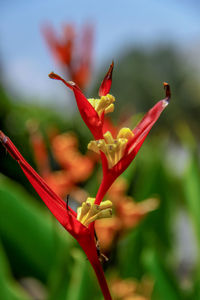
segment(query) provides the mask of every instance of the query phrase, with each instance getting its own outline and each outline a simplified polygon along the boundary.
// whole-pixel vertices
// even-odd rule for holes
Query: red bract
[[[77,105],[82,118],[85,123],[93,135],[96,140],[103,138],[104,112],[99,115],[97,112],[84,95],[80,89],[77,84],[71,81],[65,81],[63,78],[53,72],[49,74],[49,78],[62,81],[66,86],[72,90],[73,90]],[[112,81],[112,74],[114,63],[112,63],[100,87],[99,93],[100,97],[105,96],[109,93]]]
[[[12,142],[1,130],[0,133],[0,141],[9,153],[19,164],[25,175],[38,194],[44,202],[49,209],[60,223],[78,242],[84,251],[88,258],[95,272],[103,294],[105,299],[111,300],[111,296],[104,276],[103,270],[99,261],[94,238],[94,232],[92,227],[88,228],[86,227],[76,219],[77,214],[70,207],[66,206],[66,203],[59,196],[54,193],[51,189],[45,182],[26,161]]]
[[[99,89],[99,95],[100,97],[104,96],[108,94],[110,90],[112,82],[112,74],[114,66],[114,62],[111,63],[113,64],[111,64],[109,69],[103,80]]]
[[[166,83],[164,83],[164,87],[166,92],[166,96],[165,99],[161,100],[154,105],[143,118],[137,126],[132,130],[133,136],[128,142],[123,154],[122,158],[111,168],[109,168],[107,158],[105,154],[101,152],[102,165],[103,169],[103,179],[99,190],[97,194],[95,204],[99,204],[102,200],[107,191],[114,181],[130,164],[135,157],[147,136],[153,126],[158,119],[163,110],[166,108],[169,102],[171,94],[169,85]]]
[[[102,131],[103,123],[102,121],[95,110],[84,95],[80,89],[75,83],[70,81],[66,81],[58,75],[52,72],[49,75],[50,78],[62,81],[66,86],[73,90],[76,100],[78,108],[82,118],[87,126],[90,130],[96,140],[97,139],[102,138],[103,134]]]

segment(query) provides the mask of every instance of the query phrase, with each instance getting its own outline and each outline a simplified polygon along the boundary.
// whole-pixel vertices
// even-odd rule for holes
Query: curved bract
[[[94,236],[94,231],[88,228],[76,219],[77,215],[58,195],[56,195],[53,191],[37,173],[28,163],[24,158],[19,151],[8,137],[0,130],[0,141],[12,157],[12,158],[16,160],[27,178],[40,197],[55,217],[59,222],[78,242],[84,251],[88,258],[95,272],[99,282],[101,288],[105,298],[106,299],[110,300],[111,298],[104,275],[103,270],[100,263],[98,258]]]

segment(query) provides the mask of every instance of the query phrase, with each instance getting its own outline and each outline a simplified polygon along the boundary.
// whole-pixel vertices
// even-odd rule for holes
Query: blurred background
[[[103,265],[113,297],[117,300],[150,299],[157,300],[200,299],[200,178],[199,131],[200,109],[200,5],[198,1],[146,1],[88,1],[23,1],[2,0],[0,6],[1,23],[0,28],[0,127],[12,140],[28,161],[56,192],[64,199],[70,194],[70,205],[76,207],[89,195],[95,197],[101,178],[101,168],[98,158],[86,148],[92,137],[79,115],[72,92],[59,82],[51,80],[48,75],[52,70],[67,79],[77,82],[88,98],[97,98],[100,84],[112,61],[115,62],[111,92],[116,98],[115,111],[109,117],[107,126],[114,132],[123,126],[134,127],[143,115],[159,100],[164,98],[163,81],[170,83],[173,97],[169,106],[155,125],[133,163],[108,192],[107,198],[113,200],[115,213],[112,219],[96,223],[96,228],[102,251],[109,259]],[[0,144],[0,300],[46,299],[51,300],[69,300],[102,299],[93,271],[83,252],[67,232],[61,227],[43,204],[17,165],[6,153]]]

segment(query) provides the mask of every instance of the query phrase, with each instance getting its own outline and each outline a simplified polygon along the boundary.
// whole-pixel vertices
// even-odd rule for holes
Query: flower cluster
[[[95,198],[87,198],[86,202],[83,202],[81,207],[78,208],[77,213],[77,220],[83,224],[84,226],[88,227],[88,225],[98,219],[107,218],[111,217],[112,215],[112,202],[109,200],[104,201],[98,205],[93,202],[95,202]]]
[[[12,142],[4,133],[0,131],[0,140],[9,153],[18,163],[27,178],[43,201],[63,227],[76,239],[86,254],[95,272],[105,299],[108,300],[112,299],[105,279],[104,274],[99,258],[99,252],[96,246],[94,223],[97,219],[110,217],[112,213],[112,204],[109,200],[102,202],[104,196],[115,180],[129,165],[136,155],[152,127],[159,117],[162,111],[167,107],[170,97],[170,91],[168,83],[164,83],[166,94],[165,99],[161,100],[153,106],[138,125],[132,130],[123,127],[115,138],[110,132],[104,132],[104,117],[106,113],[113,111],[115,98],[109,94],[112,81],[113,63],[112,63],[100,87],[99,92],[100,99],[87,99],[82,92],[76,83],[70,81],[66,81],[57,74],[51,73],[49,76],[54,79],[60,80],[74,92],[75,97],[79,111],[86,125],[87,125],[94,137],[94,141],[90,142],[88,147],[96,152],[100,152],[103,170],[103,178],[97,194],[95,198],[88,198],[76,212],[61,198],[55,193],[27,162]]]
[[[93,101],[87,99],[77,85],[77,84],[71,81],[66,81],[61,77],[54,73],[49,73],[50,78],[62,81],[65,85],[73,91],[77,104],[78,108],[83,120],[91,132],[94,137],[94,141],[92,141],[88,144],[88,148],[100,154],[101,156],[103,172],[103,177],[101,185],[96,197],[95,203],[99,205],[107,191],[116,179],[129,165],[135,157],[151,129],[160,116],[163,110],[168,106],[170,98],[170,86],[164,81],[164,87],[166,95],[164,99],[157,102],[148,112],[134,129],[124,128],[121,129],[115,138],[109,131],[105,132],[104,123],[106,113],[114,110],[114,104],[115,98],[109,94],[111,86],[114,63],[112,63],[100,87],[99,92],[100,99],[93,99]],[[98,102],[104,102],[100,105],[101,109],[99,110]]]
[[[109,130],[103,134],[103,139],[92,141],[88,144],[88,149],[100,154],[102,152],[104,153],[107,159],[108,165],[109,170],[113,167],[120,161],[124,154],[125,149],[129,140],[133,137],[133,135],[132,131],[128,128],[122,128],[117,135],[118,136],[114,139],[112,135]]]

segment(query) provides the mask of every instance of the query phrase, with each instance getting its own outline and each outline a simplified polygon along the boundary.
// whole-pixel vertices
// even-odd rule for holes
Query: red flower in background
[[[43,26],[42,31],[44,37],[49,47],[49,48],[56,60],[72,80],[77,83],[80,87],[84,89],[88,84],[90,80],[91,74],[92,57],[93,39],[93,29],[91,25],[87,25],[83,26],[82,32],[77,36],[74,26],[71,24],[63,25],[62,36],[58,37],[55,32],[51,25],[47,25]]]

